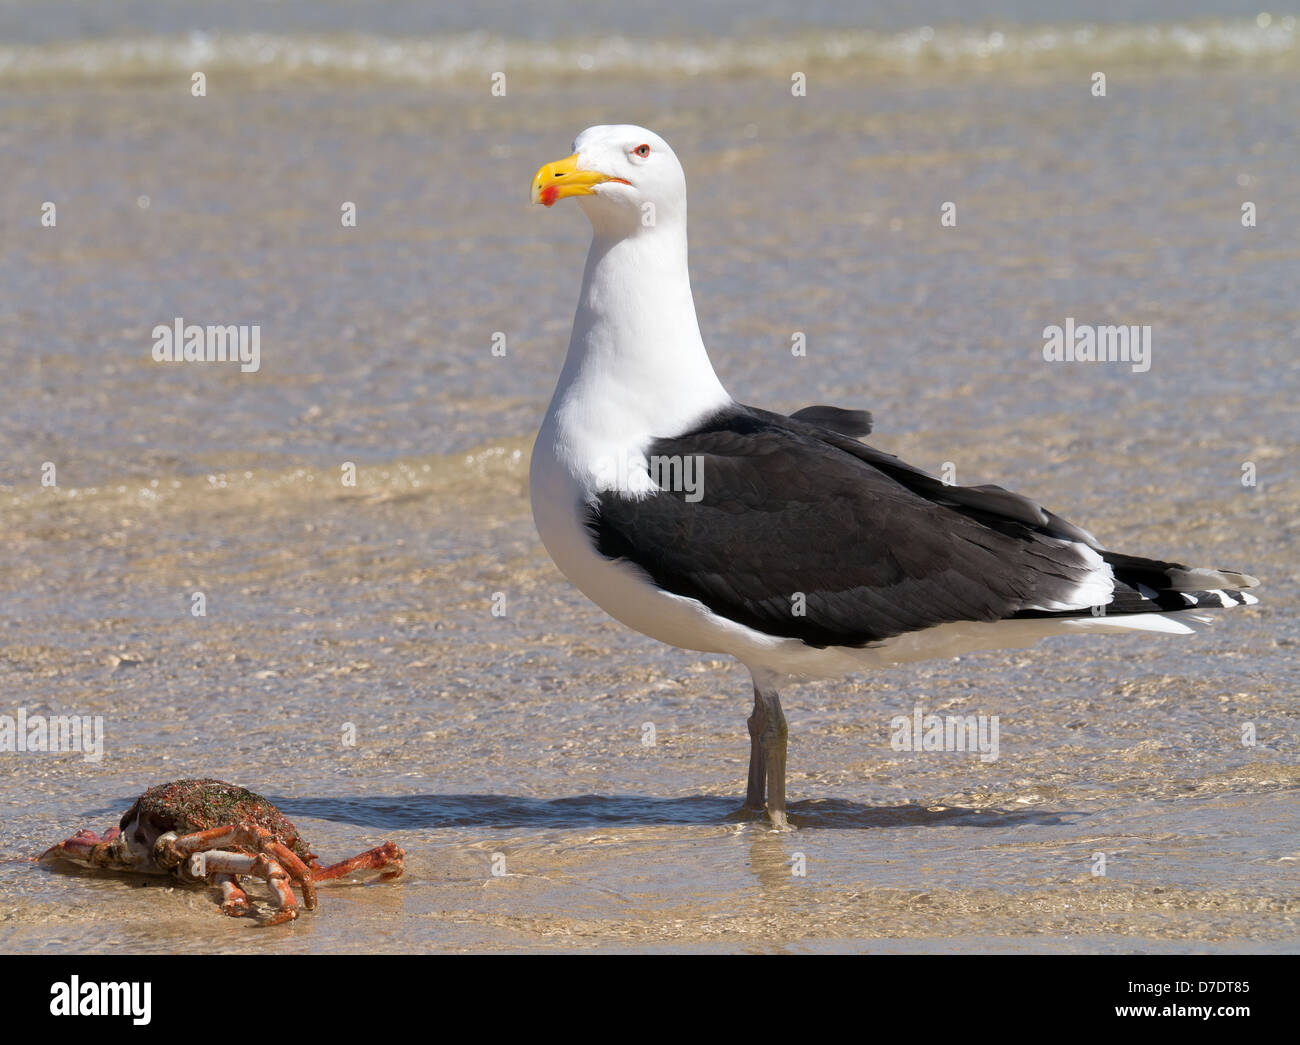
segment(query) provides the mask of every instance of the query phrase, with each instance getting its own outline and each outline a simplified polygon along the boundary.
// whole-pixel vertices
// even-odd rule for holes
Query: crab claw
[[[102,837],[93,831],[86,829],[81,830],[71,837],[45,851],[38,860],[42,863],[51,864],[64,861],[85,867],[101,867],[108,863],[108,847],[122,834],[117,826],[107,830]]]
[[[389,870],[380,876],[380,881],[391,881],[401,877],[404,872],[404,850],[393,843],[386,842],[378,848],[389,860]]]

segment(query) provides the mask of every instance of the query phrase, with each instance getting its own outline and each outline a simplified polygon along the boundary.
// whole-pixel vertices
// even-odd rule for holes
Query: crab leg
[[[249,908],[247,896],[240,887],[236,875],[227,873],[213,873],[212,882],[220,888],[222,895],[221,909],[225,914],[236,917],[246,914]]]
[[[169,833],[160,836],[155,844],[155,857],[160,865],[168,868],[178,866],[183,860],[197,852],[221,849],[228,846],[261,849],[261,839],[259,830],[236,824],[220,826],[184,835]]]
[[[276,925],[297,918],[298,914],[298,905],[292,890],[288,873],[283,869],[277,861],[266,852],[262,852],[255,859],[252,871],[253,875],[264,878],[270,887],[277,901],[278,911],[262,922],[266,926]]]
[[[314,883],[314,873],[294,852],[280,842],[268,838],[263,840],[262,846],[263,851],[276,858],[288,873],[291,879],[299,883],[303,893],[304,907],[309,911],[317,908],[317,899]]]
[[[250,825],[237,824],[220,826],[166,840],[159,839],[157,858],[164,866],[174,866],[193,854],[226,847],[249,848],[270,854],[288,873],[291,879],[298,882],[303,890],[304,904],[307,910],[315,910],[317,903],[312,872],[302,860],[286,846],[279,842],[264,828]]]
[[[61,858],[89,867],[102,867],[111,865],[110,846],[121,834],[119,827],[112,827],[105,831],[102,837],[88,829],[83,829],[63,842],[45,851],[40,858],[40,862],[49,862]]]
[[[193,855],[190,873],[221,876],[248,875],[265,880],[270,888],[277,907],[276,912],[261,922],[265,925],[277,925],[297,917],[298,905],[291,888],[289,875],[274,858],[265,852],[252,856],[243,853],[215,850]]]
[[[344,877],[360,870],[381,870],[388,868],[380,877],[385,881],[400,877],[404,869],[404,852],[400,847],[392,843],[384,844],[345,860],[326,866],[315,864],[310,868],[313,881],[318,882]]]

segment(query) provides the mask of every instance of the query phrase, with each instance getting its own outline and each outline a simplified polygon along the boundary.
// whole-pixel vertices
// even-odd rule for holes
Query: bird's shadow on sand
[[[389,797],[271,798],[289,817],[304,816],[388,830],[424,830],[457,827],[477,827],[507,829],[576,829],[604,826],[646,827],[723,825],[750,821],[766,823],[765,814],[741,810],[739,798],[704,796],[670,798],[627,795],[582,795],[553,799],[487,794],[421,794]],[[1023,809],[940,807],[916,804],[873,806],[841,799],[818,799],[790,803],[787,810],[790,823],[797,828],[849,829],[958,826],[1003,828],[1022,824],[1043,826],[1069,824],[1090,814],[1082,812]]]

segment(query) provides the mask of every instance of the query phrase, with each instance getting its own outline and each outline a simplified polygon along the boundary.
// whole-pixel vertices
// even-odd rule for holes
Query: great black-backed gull
[[[698,327],[688,272],[686,184],[682,166],[663,138],[638,126],[590,127],[575,140],[571,157],[543,166],[532,181],[531,200],[547,205],[576,196],[594,229],[566,359],[532,454],[530,476],[532,510],[541,539],[560,570],[599,607],[635,630],[681,648],[733,655],[751,670],[754,693],[746,807],[767,812],[774,827],[785,828],[786,725],[778,690],[787,679],[833,677],[878,666],[991,648],[1024,647],[1050,634],[1139,631],[1182,634],[1209,620],[1194,611],[1256,602],[1251,576],[1111,553],[1086,532],[1021,496],[994,486],[960,487],[943,482],[859,440],[871,430],[869,413],[817,405],[786,416],[734,402],[715,374]]]

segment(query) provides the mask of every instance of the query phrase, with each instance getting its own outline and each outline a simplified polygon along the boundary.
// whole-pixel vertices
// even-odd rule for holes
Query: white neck
[[[542,431],[557,440],[571,467],[582,468],[582,456],[642,448],[654,437],[676,434],[731,401],[713,369],[700,334],[689,281],[685,220],[625,234],[597,226],[587,259],[568,352]]]

